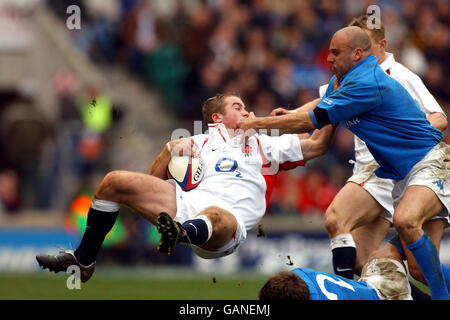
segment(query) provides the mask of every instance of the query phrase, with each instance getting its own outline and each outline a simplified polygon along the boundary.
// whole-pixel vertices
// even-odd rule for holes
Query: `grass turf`
[[[106,273],[95,275],[87,283],[81,283],[81,289],[68,290],[66,283],[69,275],[61,273],[56,274],[45,272],[36,273],[0,273],[0,300],[27,300],[31,299],[48,300],[79,300],[102,299],[137,300],[143,299],[160,300],[257,300],[259,290],[268,277],[261,276],[235,275],[231,276],[221,275],[212,276],[208,275],[183,277],[182,275],[170,276],[169,274],[150,277],[146,276],[139,277],[138,273],[134,275],[118,273]]]

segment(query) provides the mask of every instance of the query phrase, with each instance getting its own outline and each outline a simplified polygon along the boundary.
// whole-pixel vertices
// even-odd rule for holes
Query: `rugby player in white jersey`
[[[107,174],[95,192],[88,215],[86,230],[77,249],[63,251],[56,255],[39,254],[36,258],[41,266],[55,272],[64,271],[71,265],[78,265],[81,269],[81,281],[86,282],[94,271],[96,257],[105,237],[114,225],[120,206],[125,205],[137,211],[146,219],[157,226],[162,236],[157,250],[170,254],[179,242],[192,247],[195,253],[204,258],[215,258],[233,253],[246,238],[248,230],[252,229],[260,220],[264,214],[278,171],[291,169],[325,153],[330,144],[334,129],[331,125],[315,133],[307,139],[302,139],[297,135],[270,136],[257,134],[248,139],[246,146],[242,147],[243,138],[236,129],[239,120],[253,116],[247,110],[242,100],[237,96],[229,94],[219,94],[205,101],[203,108],[204,121],[209,123],[209,133],[169,142],[155,160],[150,169],[150,174],[124,171],[113,171]],[[184,191],[172,180],[167,180],[166,172],[168,164],[173,154],[191,154],[202,157],[204,164],[204,175],[201,182],[195,189]]]

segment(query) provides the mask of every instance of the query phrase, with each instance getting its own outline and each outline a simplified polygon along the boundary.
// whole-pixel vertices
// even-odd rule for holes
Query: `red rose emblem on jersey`
[[[252,147],[249,145],[245,145],[243,152],[244,152],[245,156],[250,156],[252,152]]]

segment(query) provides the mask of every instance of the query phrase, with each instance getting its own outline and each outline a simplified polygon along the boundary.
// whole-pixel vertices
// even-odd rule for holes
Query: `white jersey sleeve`
[[[275,163],[280,170],[288,170],[296,167],[305,165],[304,157],[302,152],[299,138],[297,135],[289,134],[283,134],[285,135],[278,136],[258,135],[256,138],[263,156],[265,157],[267,163],[271,163],[272,168]]]
[[[444,111],[433,96],[426,87],[420,77],[401,64],[396,62],[390,71],[390,75],[400,83],[408,92],[418,104],[422,111],[428,115],[429,114],[435,112],[441,113],[446,116]]]

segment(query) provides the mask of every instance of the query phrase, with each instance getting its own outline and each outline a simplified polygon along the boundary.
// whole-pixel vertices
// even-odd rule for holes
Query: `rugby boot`
[[[157,250],[163,252],[167,253],[168,256],[173,252],[177,244],[182,241],[185,242],[189,242],[189,239],[187,235],[186,231],[181,224],[173,220],[169,214],[165,212],[161,212],[158,216],[156,226],[158,231],[161,235],[161,238],[157,246]]]
[[[69,266],[74,265],[80,267],[80,277],[82,282],[85,282],[89,280],[93,274],[95,269],[95,261],[87,266],[83,265],[79,263],[74,254],[73,250],[64,250],[55,255],[43,254],[39,254],[35,257],[38,263],[44,270],[48,268],[50,272],[54,272],[57,273],[61,271],[66,272]]]

